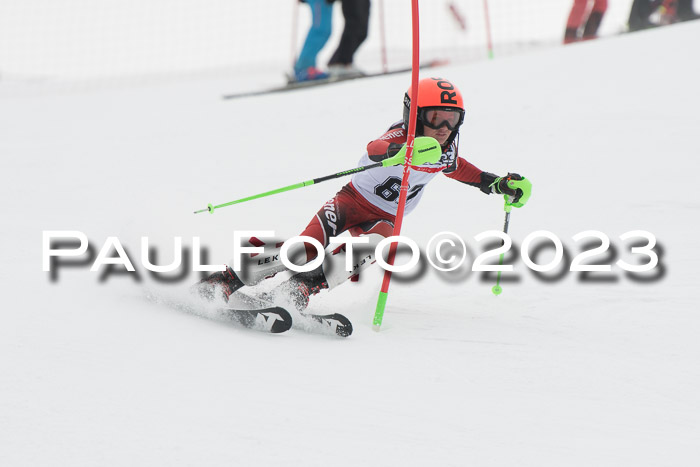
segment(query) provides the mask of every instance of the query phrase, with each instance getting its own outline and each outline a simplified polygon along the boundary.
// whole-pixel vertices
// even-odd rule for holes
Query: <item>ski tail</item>
[[[292,327],[293,321],[292,317],[288,311],[281,307],[270,307],[254,309],[249,310],[245,309],[227,308],[219,308],[219,312],[227,319],[246,328],[273,333],[281,333],[287,331]]]
[[[294,321],[294,326],[310,332],[316,333],[336,335],[342,337],[347,337],[351,335],[353,331],[353,327],[351,321],[345,316],[339,313],[335,313],[323,315],[299,312]],[[261,297],[254,297],[238,291],[231,295],[231,300],[238,300],[244,306],[248,306],[258,310],[261,309],[278,308],[271,301]]]

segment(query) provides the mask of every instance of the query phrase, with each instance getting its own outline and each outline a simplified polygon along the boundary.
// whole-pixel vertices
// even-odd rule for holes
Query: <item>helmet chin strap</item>
[[[415,136],[425,136],[424,133],[424,126],[420,120],[421,119],[417,119],[416,121],[416,125]]]
[[[450,146],[454,140],[455,140],[458,135],[459,128],[457,129],[452,131],[450,135],[443,145],[440,146],[444,149]]]

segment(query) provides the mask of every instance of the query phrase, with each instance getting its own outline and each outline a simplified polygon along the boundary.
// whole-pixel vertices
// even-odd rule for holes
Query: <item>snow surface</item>
[[[580,249],[571,236],[591,228],[608,234],[620,256],[632,261],[618,235],[642,228],[658,237],[665,274],[658,281],[636,282],[614,267],[615,282],[581,282],[573,272],[554,282],[537,281],[519,260],[515,265],[522,281],[504,283],[501,297],[491,295],[491,284],[465,271],[444,277],[429,269],[420,279],[393,281],[383,328],[378,334],[370,326],[382,274],[377,267],[357,282],[317,296],[311,309],[341,311],[353,320],[356,332],[346,340],[294,330],[280,336],[256,333],[176,311],[147,299],[148,293],[178,299],[195,277],[169,285],[155,282],[139,264],[140,236],[148,236],[168,262],[174,236],[201,237],[212,263],[229,259],[234,230],[275,229],[281,238],[298,234],[322,203],[348,180],[338,180],[194,217],[192,210],[352,167],[367,143],[398,117],[409,74],[340,84],[273,96],[224,102],[219,96],[234,90],[225,78],[199,77],[131,87],[108,86],[71,90],[45,83],[23,92],[0,83],[0,146],[2,170],[3,306],[0,315],[0,465],[266,465],[695,466],[700,460],[700,316],[696,305],[699,211],[694,178],[698,171],[700,24],[695,23],[434,71],[459,84],[469,111],[462,133],[461,153],[482,169],[498,173],[517,170],[534,181],[534,194],[526,208],[512,212],[510,231],[517,245],[532,231],[554,231],[574,255]],[[476,250],[475,234],[503,226],[502,199],[440,177],[427,188],[421,205],[405,220],[403,232],[423,245],[438,231],[455,231]],[[144,280],[137,282],[132,274],[111,275],[103,282],[85,266],[60,269],[56,283],[41,269],[42,232],[46,230],[84,231],[97,252],[109,235],[119,237]]]
[[[311,22],[310,9],[295,0],[207,0],[206,5],[196,0],[127,0],[110,1],[75,0],[0,0],[0,79],[7,81],[105,80],[114,81],[141,80],[175,73],[231,75],[252,89],[262,82],[279,83],[301,49]],[[489,12],[491,37],[497,58],[518,51],[561,43],[572,1],[560,0],[523,1],[519,0],[431,0],[421,3],[421,53],[424,61],[436,59],[460,63],[488,58],[485,4]],[[383,67],[382,43],[385,43],[388,69],[411,66],[411,5],[405,0],[372,1],[368,37],[354,58],[357,65],[368,71],[380,71]],[[598,32],[605,37],[626,30],[632,0],[616,0],[610,3]],[[331,57],[342,33],[344,20],[338,4],[334,9],[332,38],[319,54],[318,63],[323,68]],[[463,30],[451,12],[452,6],[466,22]]]

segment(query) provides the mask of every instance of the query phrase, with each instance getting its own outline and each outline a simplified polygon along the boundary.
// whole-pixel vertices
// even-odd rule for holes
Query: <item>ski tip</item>
[[[313,325],[307,328],[312,331],[320,331],[324,334],[333,334],[340,337],[347,337],[351,335],[353,331],[353,327],[351,321],[345,316],[339,313],[335,313],[326,315],[307,314],[301,313],[302,317]]]
[[[348,323],[343,325],[339,325],[336,329],[336,334],[341,337],[348,337],[352,334],[353,330],[353,326],[349,321]]]
[[[333,314],[321,317],[324,320],[328,320],[335,321],[335,335],[342,337],[347,337],[351,335],[353,331],[353,327],[351,321],[347,317],[343,315],[338,313]]]

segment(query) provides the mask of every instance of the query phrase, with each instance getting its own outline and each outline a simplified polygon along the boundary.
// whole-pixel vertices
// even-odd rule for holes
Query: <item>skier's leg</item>
[[[369,243],[355,246],[351,249],[353,253],[349,269],[347,263],[348,248],[344,245],[336,248],[327,248],[323,264],[312,271],[297,273],[278,287],[275,292],[290,297],[297,309],[301,311],[308,306],[309,297],[325,289],[332,289],[352,278],[357,276],[376,261],[375,252],[376,247],[379,242],[392,234],[394,225],[388,220],[380,219],[362,223],[348,229],[351,235],[357,237],[365,237],[369,239]]]
[[[391,234],[393,217],[370,204],[349,184],[344,187],[330,200],[321,207],[301,234],[315,239],[325,248],[329,245],[330,238],[337,236],[349,229],[351,234],[369,236],[376,234],[386,236]],[[206,298],[213,298],[215,291],[220,289],[226,301],[233,292],[244,286],[252,286],[287,269],[280,259],[280,251],[283,243],[267,242],[253,237],[247,242],[252,246],[263,247],[265,252],[243,255],[240,270],[235,272],[229,266],[225,271],[215,274],[195,285],[196,291]],[[317,257],[317,251],[313,245],[305,243],[295,243],[288,252],[289,260],[295,264],[304,264]],[[314,275],[312,271],[296,278],[316,292],[327,287],[328,279],[323,275],[325,263]],[[333,287],[350,277],[343,273],[344,263],[344,254],[340,267],[336,267],[329,259],[334,257],[333,253],[326,255],[327,266],[326,270],[330,275],[332,270],[339,276],[331,275],[330,283]],[[373,225],[380,219],[386,219],[384,224]]]
[[[679,21],[685,21],[699,19],[700,17],[693,9],[693,0],[678,0],[676,10],[677,17]]]
[[[652,13],[651,0],[634,0],[631,7],[629,20],[628,21],[629,30],[630,32],[652,27],[655,25],[648,19]]]
[[[583,22],[588,0],[574,0],[570,13],[567,20],[564,42],[566,44],[579,40],[578,32]]]
[[[368,31],[369,13],[370,9],[369,0],[343,0],[342,5],[342,9],[345,22],[344,30],[338,47],[329,61],[329,65],[343,65],[347,66],[353,63],[355,52],[367,37]]]
[[[247,246],[260,247],[265,248],[262,253],[241,254],[240,263],[241,267],[235,271],[227,264],[225,271],[214,273],[193,286],[193,291],[208,300],[214,300],[219,294],[223,296],[224,301],[228,301],[231,294],[244,286],[253,286],[270,277],[286,269],[280,258],[280,252],[283,242],[265,242],[255,237],[250,237]],[[303,245],[297,244],[292,247],[287,255],[295,264],[304,263],[305,253]],[[232,260],[229,264],[236,264]]]
[[[324,46],[330,37],[332,25],[332,5],[325,0],[307,0],[312,12],[312,24],[308,33],[303,47],[293,69],[298,78],[308,71],[309,68],[315,68],[317,55]]]
[[[232,293],[244,286],[253,286],[287,269],[281,260],[280,254],[283,242],[265,242],[255,237],[251,237],[248,241],[248,246],[263,247],[264,253],[256,253],[241,255],[241,267],[236,271],[227,265],[225,271],[215,273],[196,284],[193,288],[195,293],[209,300],[215,299],[220,293],[226,302]],[[347,196],[342,196],[342,190],[336,196],[324,204],[308,225],[301,235],[314,238],[325,248],[328,244],[330,237],[338,235],[345,230],[345,213],[339,213],[343,198],[348,205]],[[313,245],[305,243],[295,243],[287,253],[289,260],[295,264],[304,264],[315,258],[317,254],[316,249]]]
[[[602,21],[603,16],[607,10],[608,2],[607,0],[596,0],[587,20],[583,33],[583,40],[597,38],[597,32]]]

